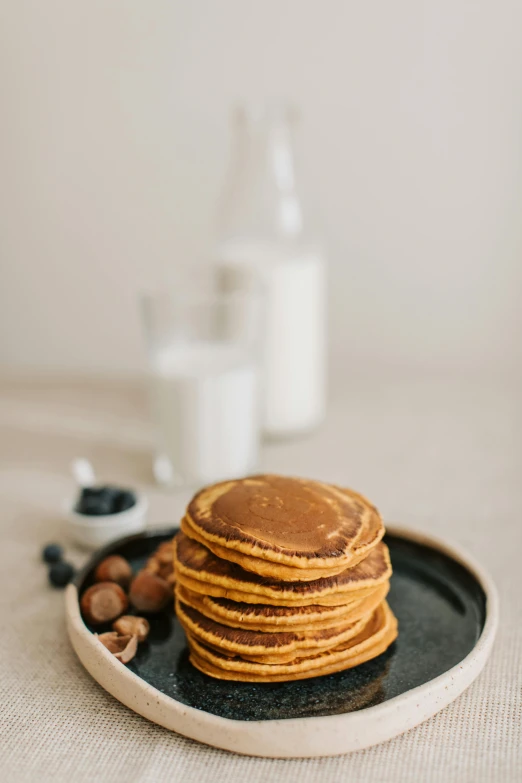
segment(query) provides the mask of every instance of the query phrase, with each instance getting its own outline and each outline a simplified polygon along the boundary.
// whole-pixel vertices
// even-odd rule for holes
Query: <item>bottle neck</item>
[[[269,241],[295,239],[301,235],[303,228],[302,209],[295,185],[295,168],[292,129],[288,112],[281,110],[277,112],[269,111],[255,113],[240,109],[235,116],[231,159],[227,184],[222,203],[221,225],[223,234],[228,237],[250,237]]]

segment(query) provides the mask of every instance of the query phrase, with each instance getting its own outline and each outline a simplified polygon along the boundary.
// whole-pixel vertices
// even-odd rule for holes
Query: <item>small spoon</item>
[[[75,458],[71,464],[71,472],[77,484],[80,488],[91,487],[96,483],[95,476],[92,464],[85,458]]]

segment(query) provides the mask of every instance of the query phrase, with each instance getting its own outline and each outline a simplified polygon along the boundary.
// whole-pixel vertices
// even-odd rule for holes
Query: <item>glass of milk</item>
[[[149,384],[151,408],[158,434],[159,448],[155,466],[156,477],[159,481],[177,486],[195,487],[224,479],[247,475],[255,470],[257,465],[260,423],[259,410],[259,346],[262,317],[262,298],[260,289],[223,292],[179,286],[175,292],[151,294],[142,298],[143,323],[149,358]]]

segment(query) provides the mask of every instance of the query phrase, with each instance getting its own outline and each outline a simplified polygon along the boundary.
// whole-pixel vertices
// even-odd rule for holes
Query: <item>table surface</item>
[[[150,497],[149,525],[177,522],[188,498],[186,493],[170,493],[154,486],[151,472],[152,434],[142,387],[136,383],[58,379],[3,379],[0,383],[0,520],[3,562],[0,579],[2,677],[0,687],[0,768],[5,781],[126,781],[260,782],[265,781],[397,781],[401,783],[522,781],[522,605],[521,434],[522,388],[519,380],[494,378],[370,377],[352,380],[334,393],[326,423],[309,438],[265,445],[261,455],[262,470],[321,478],[357,488],[377,503],[385,519],[451,538],[466,548],[490,571],[498,586],[501,602],[501,623],[492,657],[482,675],[463,696],[429,721],[395,740],[348,756],[309,760],[273,760],[242,757],[200,745],[152,724],[118,703],[91,679],[78,662],[65,634],[63,593],[48,587],[45,567],[39,561],[41,546],[48,541],[65,542],[68,556],[79,566],[87,556],[67,541],[60,510],[64,500],[75,491],[67,467],[74,456],[88,456],[103,479],[140,487]]]

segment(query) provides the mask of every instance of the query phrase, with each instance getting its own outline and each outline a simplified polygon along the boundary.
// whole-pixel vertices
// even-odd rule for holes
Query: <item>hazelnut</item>
[[[166,581],[171,585],[175,583],[174,573],[173,550],[173,541],[166,541],[160,545],[154,553],[148,560],[145,566],[144,570],[157,575]]]
[[[137,650],[138,642],[137,636],[129,635],[120,635],[116,632],[109,632],[98,635],[99,641],[119,660],[123,663],[128,663],[135,655]]]
[[[148,635],[150,630],[149,622],[145,618],[128,615],[124,615],[115,621],[112,626],[113,630],[123,636],[127,636],[129,635],[138,637],[138,642],[144,642]]]
[[[81,599],[80,605],[83,616],[86,621],[92,624],[100,624],[106,622],[113,621],[127,610],[128,606],[128,600],[126,595],[120,586],[113,582],[101,582],[93,585],[86,590]]]
[[[157,561],[153,558],[151,558],[146,564],[143,569],[145,571],[149,573],[156,574],[158,574],[160,570],[160,565],[158,561]]]
[[[130,564],[122,557],[118,555],[112,555],[100,562],[94,573],[94,578],[95,582],[114,582],[120,585],[122,588],[127,589],[132,579],[132,570]]]
[[[158,576],[172,586],[175,583],[174,572],[171,566],[167,566],[156,561],[155,562],[147,563],[143,570],[147,572]]]
[[[129,597],[131,603],[138,611],[149,612],[157,612],[164,608],[172,597],[172,590],[167,581],[156,575],[142,569],[131,583]]]
[[[173,568],[173,549],[171,541],[167,541],[160,545],[157,550],[155,555],[160,564],[165,564],[169,565]]]

